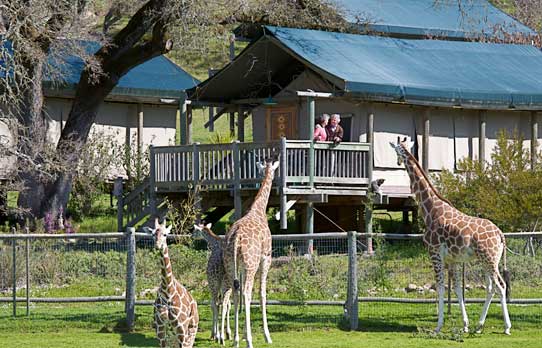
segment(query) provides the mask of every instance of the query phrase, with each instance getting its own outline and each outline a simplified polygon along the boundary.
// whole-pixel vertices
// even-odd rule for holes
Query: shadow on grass
[[[342,316],[344,315],[337,313],[294,313],[273,311],[269,313],[269,329],[273,332],[287,331],[307,328],[308,327],[316,329],[324,329],[333,326],[343,331],[350,331],[349,321]],[[372,318],[367,320],[360,319],[359,324],[359,331],[368,332],[414,332],[418,328],[414,325],[406,325],[393,320],[388,320]],[[259,314],[252,318],[253,323],[257,323],[261,318]]]
[[[139,333],[121,333],[121,346],[132,347],[156,347],[158,344],[158,340],[153,337],[147,337],[143,334]]]

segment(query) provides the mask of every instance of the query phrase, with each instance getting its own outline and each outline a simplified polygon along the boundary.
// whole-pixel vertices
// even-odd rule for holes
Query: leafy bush
[[[465,213],[490,219],[504,231],[525,231],[532,230],[542,213],[542,166],[538,163],[535,167],[531,168],[529,151],[523,148],[523,139],[515,133],[509,141],[507,133],[503,131],[499,134],[496,147],[491,155],[491,162],[482,164],[478,160],[468,159],[463,160],[458,164],[459,174],[453,174],[446,170],[436,177],[436,185],[447,198],[459,209]]]

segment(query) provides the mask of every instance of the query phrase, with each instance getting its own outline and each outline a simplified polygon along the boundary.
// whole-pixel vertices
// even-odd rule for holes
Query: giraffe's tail
[[[233,242],[234,246],[233,253],[234,271],[234,275],[233,286],[235,291],[239,291],[240,289],[240,284],[238,270],[237,258],[238,252],[238,246],[237,241],[238,243],[238,238],[237,233],[234,237],[234,241]]]
[[[510,273],[507,267],[507,260],[506,258],[507,254],[507,250],[506,241],[504,237],[505,236],[502,236],[503,246],[504,246],[503,251],[503,276],[506,288],[506,292],[505,293],[506,297],[506,301],[509,302],[510,301],[511,289]]]

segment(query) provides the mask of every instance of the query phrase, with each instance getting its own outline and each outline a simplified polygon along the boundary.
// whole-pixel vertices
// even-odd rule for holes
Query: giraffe
[[[415,194],[420,207],[426,228],[423,238],[424,244],[428,250],[436,276],[438,296],[438,321],[435,331],[440,332],[444,322],[444,288],[445,265],[449,266],[454,275],[454,285],[462,316],[464,332],[468,332],[469,323],[466,311],[460,282],[461,276],[458,266],[474,258],[480,261],[486,277],[487,291],[485,302],[477,326],[477,333],[481,332],[484,324],[491,301],[495,291],[499,292],[504,322],[504,333],[509,335],[511,326],[506,300],[509,287],[509,276],[506,265],[506,245],[505,238],[501,230],[489,220],[466,215],[457,209],[436,190],[420,165],[408,149],[412,147],[412,143],[407,143],[406,139],[396,144],[389,142],[397,154],[399,164],[404,163],[411,182],[411,190]],[[504,263],[504,280],[499,273],[499,263],[502,255]]]
[[[226,235],[224,251],[224,264],[226,271],[226,291],[224,295],[224,301],[228,301],[232,291],[234,298],[234,341],[235,347],[239,347],[239,291],[241,290],[244,301],[245,313],[245,336],[248,348],[253,348],[250,318],[250,306],[255,275],[259,268],[261,272],[260,279],[260,302],[262,314],[264,336],[267,343],[272,343],[267,323],[266,306],[266,286],[267,276],[271,263],[271,235],[268,224],[266,210],[275,171],[279,165],[278,161],[273,163],[268,161],[265,166],[258,163],[259,172],[264,174],[263,181],[252,205],[245,215],[234,223]],[[223,305],[222,316],[222,333],[224,330],[225,310]],[[243,276],[239,282],[239,275],[242,271]]]
[[[167,240],[167,236],[171,231],[171,226],[166,227],[166,220],[161,225],[156,218],[154,229],[149,229],[152,234],[155,241],[155,248],[158,249],[161,257],[161,283],[154,306],[154,317],[158,339],[162,348],[167,347],[166,326],[170,325],[175,335],[176,343],[179,348],[189,348],[193,347],[198,326],[199,318],[196,302],[186,288],[182,286],[178,280],[173,275],[171,262],[168,251]]]
[[[205,239],[211,252],[207,265],[207,276],[209,289],[211,293],[211,306],[213,317],[211,339],[216,340],[224,345],[224,339],[231,339],[231,331],[229,323],[229,314],[231,306],[230,302],[226,303],[227,309],[227,327],[225,333],[220,331],[219,326],[219,311],[222,305],[222,299],[225,276],[225,272],[223,260],[223,242],[211,229],[211,223],[206,225],[200,224],[194,226],[193,238],[201,238]]]

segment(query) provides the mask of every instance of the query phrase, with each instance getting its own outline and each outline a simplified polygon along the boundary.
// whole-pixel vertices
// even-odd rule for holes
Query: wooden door
[[[279,140],[283,136],[289,139],[297,139],[297,108],[294,106],[286,106],[282,107],[271,107],[267,109],[266,123],[267,133],[267,141]]]

